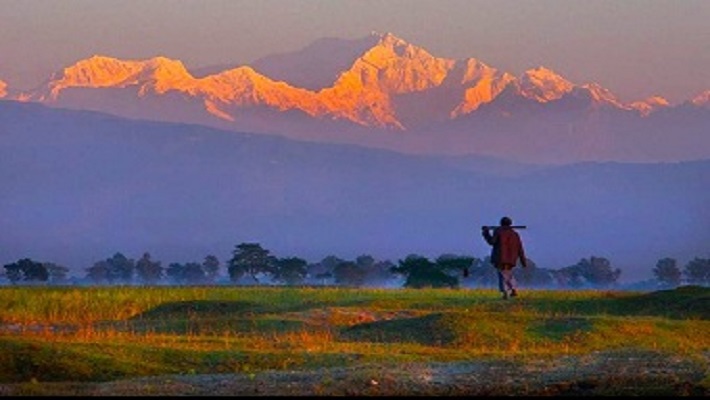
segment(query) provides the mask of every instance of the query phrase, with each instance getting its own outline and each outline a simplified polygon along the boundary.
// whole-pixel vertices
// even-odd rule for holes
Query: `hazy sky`
[[[435,56],[458,59],[472,57],[517,75],[526,69],[543,65],[556,71],[575,83],[598,82],[627,102],[659,94],[676,104],[710,88],[710,0],[338,0],[0,0],[0,78],[16,88],[28,89],[37,85],[55,71],[95,54],[131,59],[142,59],[160,55],[181,60],[190,68],[222,64],[247,64],[265,55],[297,50],[322,37],[361,38],[373,31],[390,32],[411,43],[423,47]]]

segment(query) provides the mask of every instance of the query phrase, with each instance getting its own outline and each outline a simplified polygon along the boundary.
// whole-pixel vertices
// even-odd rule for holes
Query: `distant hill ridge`
[[[523,233],[529,257],[544,268],[562,268],[590,255],[606,257],[624,271],[624,279],[637,280],[636,273],[648,273],[661,257],[677,257],[682,264],[689,257],[706,257],[710,236],[707,206],[710,202],[710,161],[642,164],[586,162],[569,165],[532,165],[479,156],[415,155],[351,145],[298,141],[272,135],[232,132],[194,125],[132,120],[95,112],[51,108],[40,104],[0,101],[0,179],[4,192],[0,199],[0,262],[9,263],[24,257],[84,268],[119,251],[133,257],[147,251],[166,262],[200,260],[207,254],[217,254],[223,262],[237,243],[256,240],[279,256],[298,256],[315,261],[331,253],[347,259],[365,253],[395,261],[413,252],[432,257],[448,252],[483,257],[491,250],[480,238],[480,225],[493,223],[505,213],[529,228]]]

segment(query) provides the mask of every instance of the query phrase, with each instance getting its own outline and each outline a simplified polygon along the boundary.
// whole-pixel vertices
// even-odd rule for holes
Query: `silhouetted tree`
[[[122,253],[118,252],[111,257],[105,260],[97,262],[91,267],[87,269],[87,278],[96,283],[107,283],[111,284],[118,283],[130,283],[133,277],[135,266],[135,262],[131,259],[126,258]]]
[[[86,278],[93,282],[97,284],[110,283],[110,266],[107,260],[103,260],[95,263],[90,267],[86,269],[87,273]]]
[[[36,262],[29,259],[25,259],[20,261],[24,274],[24,281],[30,281],[47,282],[49,278],[49,273],[46,268],[44,264],[40,262]]]
[[[160,262],[151,260],[151,255],[146,251],[141,258],[136,262],[135,269],[136,274],[139,280],[145,283],[154,284],[161,280],[163,276],[163,268]]]
[[[543,268],[539,268],[533,260],[526,258],[527,268],[520,268],[516,267],[514,270],[514,275],[520,285],[531,287],[548,287],[553,285],[554,281],[552,271]]]
[[[334,276],[333,273],[335,266],[345,261],[334,255],[328,255],[320,261],[316,263],[310,264],[307,267],[307,278],[310,282],[323,285],[333,283]]]
[[[606,258],[592,256],[588,259],[582,259],[575,265],[563,268],[555,273],[556,277],[559,281],[564,281],[564,286],[577,287],[588,286],[604,288],[615,284],[621,273],[621,269],[612,269],[610,262]]]
[[[564,267],[558,270],[553,270],[552,275],[553,279],[557,286],[564,287],[575,288],[579,288],[585,285],[586,282],[583,276],[580,268],[577,265]]]
[[[67,281],[68,274],[69,272],[69,268],[49,262],[44,263],[44,265],[47,270],[49,277],[48,282],[55,284],[63,283]]]
[[[363,285],[367,272],[364,268],[359,266],[356,262],[350,261],[343,261],[334,267],[333,272],[333,276],[336,284],[348,286],[359,287]]]
[[[115,254],[110,258],[106,260],[109,266],[109,281],[112,283],[130,283],[133,277],[135,268],[135,262],[131,259],[129,259],[119,252]]]
[[[185,283],[184,274],[184,270],[185,268],[183,264],[175,262],[170,263],[166,269],[165,273],[169,280],[174,283],[180,284]]]
[[[465,279],[472,283],[466,286],[491,287],[497,287],[498,283],[498,279],[495,267],[491,264],[490,256],[487,256],[483,259],[473,258],[470,266],[469,267],[469,276]]]
[[[682,274],[681,270],[678,268],[676,259],[670,258],[664,258],[657,261],[655,268],[653,270],[654,275],[661,286],[670,288],[674,288],[680,285]]]
[[[470,270],[474,262],[474,257],[449,254],[442,254],[434,261],[439,268],[439,269],[448,274],[459,275],[463,275],[465,270],[470,274]]]
[[[273,276],[273,280],[289,285],[295,285],[303,283],[307,273],[307,261],[297,257],[291,257],[287,258],[277,259],[275,263],[275,268]]]
[[[200,263],[194,262],[189,262],[184,265],[182,272],[182,277],[181,281],[184,283],[193,284],[204,284],[207,280],[206,274],[203,267]]]
[[[387,260],[383,261],[378,261],[370,256],[361,256],[355,259],[356,264],[365,270],[365,275],[363,283],[364,286],[374,287],[378,287],[389,283],[395,276],[390,269],[395,265],[391,261]]]
[[[28,258],[24,258],[19,260],[15,263],[4,265],[7,277],[11,283],[15,284],[20,281],[33,282],[47,282],[49,278],[49,274],[46,267],[43,263],[34,261]]]
[[[687,279],[689,284],[700,285],[706,286],[710,284],[710,259],[705,259],[696,257],[685,265],[683,271]]]
[[[202,264],[205,274],[207,281],[211,283],[215,281],[218,275],[220,263],[217,257],[213,255],[209,255],[205,257],[205,258]]]
[[[425,257],[413,254],[408,256],[403,260],[398,260],[398,266],[392,268],[393,273],[402,275],[406,277],[404,287],[414,288],[437,287],[449,287],[451,288],[458,287],[459,283],[458,278],[448,275],[440,265],[431,261]]]
[[[257,283],[259,282],[257,275],[272,275],[274,272],[275,257],[271,256],[269,251],[262,248],[259,243],[241,243],[235,247],[232,258],[229,262],[228,271],[231,280],[235,282],[242,278],[243,276],[248,275]]]
[[[4,265],[4,269],[6,270],[6,276],[9,281],[13,284],[15,284],[23,279],[24,275],[21,267],[18,261],[14,263]]]

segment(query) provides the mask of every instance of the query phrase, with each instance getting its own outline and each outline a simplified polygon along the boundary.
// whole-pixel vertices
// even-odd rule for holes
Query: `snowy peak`
[[[616,108],[628,110],[630,108],[622,104],[614,94],[609,90],[596,83],[590,83],[573,88],[572,94],[582,98],[588,99],[594,107],[609,106]]]
[[[473,58],[470,58],[463,61],[463,72],[459,83],[464,87],[463,99],[450,114],[451,119],[459,116],[467,114],[476,110],[483,104],[493,101],[508,85],[517,80],[514,76],[491,67]]]
[[[362,127],[401,130],[417,130],[474,113],[484,105],[496,111],[495,115],[513,116],[521,107],[536,110],[560,101],[591,112],[616,109],[645,116],[660,108],[669,106],[665,98],[655,97],[629,104],[622,104],[612,92],[594,83],[577,86],[551,69],[542,66],[528,70],[518,77],[497,69],[473,58],[455,60],[437,57],[389,32],[383,34],[374,32],[369,36],[357,40],[322,39],[300,51],[267,57],[258,62],[260,67],[242,66],[195,78],[180,61],[161,56],[143,60],[124,60],[98,55],[79,61],[57,73],[37,90],[16,94],[0,81],[0,97],[49,103],[53,105],[100,110],[131,117],[151,118],[157,109],[157,119],[178,115],[180,120],[212,123],[215,116],[238,124],[249,119],[268,129],[271,121],[263,120],[263,115],[277,115],[285,110],[284,120],[295,116],[316,124],[332,121],[348,126],[352,123]],[[707,107],[710,90],[692,100],[694,106]],[[296,85],[289,78],[296,78]]]
[[[388,93],[397,94],[407,93],[425,90],[440,85],[453,65],[455,61],[435,57],[422,48],[412,45],[390,33],[386,33],[380,37],[378,43],[366,52],[362,57],[355,61],[350,71],[354,71],[361,73],[368,71],[376,72],[376,77],[365,72],[365,84],[371,83],[376,84],[379,88]],[[375,82],[367,78],[376,78]]]
[[[404,129],[396,114],[396,110],[392,100],[394,96],[425,91],[440,86],[454,65],[455,61],[435,57],[422,48],[412,45],[390,33],[380,34],[372,33],[379,38],[375,44],[354,61],[351,67],[340,74],[332,87],[321,90],[318,94],[319,101],[328,109],[328,113],[336,118],[342,118],[350,120],[361,125],[387,128]]]
[[[126,61],[104,56],[96,55],[78,62],[52,77],[49,86],[50,91],[49,95],[50,99],[56,100],[62,90],[75,87],[92,88],[123,88],[134,85],[141,85],[140,93],[144,94],[149,88],[161,94],[169,90],[183,88],[190,84],[194,79],[189,73],[181,62],[163,57],[157,57],[141,61],[130,60]]]
[[[519,82],[521,94],[525,97],[543,103],[558,99],[571,92],[575,86],[572,83],[550,69],[540,66],[540,67],[526,71],[522,75]]]
[[[209,101],[235,105],[258,105],[263,104],[275,107],[281,110],[296,108],[307,108],[312,107],[314,94],[308,90],[295,88],[284,82],[273,80],[259,73],[249,66],[243,66],[205,77],[197,81],[195,85],[194,94],[203,95]]]
[[[633,109],[639,112],[641,115],[646,116],[659,109],[669,107],[670,103],[664,98],[659,96],[653,96],[644,100],[633,102],[629,104],[629,108]]]
[[[690,101],[691,104],[697,107],[701,107],[710,108],[710,90],[705,90],[705,91],[699,94],[692,99]]]

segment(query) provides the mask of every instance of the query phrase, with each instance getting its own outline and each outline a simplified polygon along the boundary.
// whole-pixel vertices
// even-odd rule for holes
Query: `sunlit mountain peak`
[[[181,62],[161,55],[141,60],[125,60],[99,55],[81,60],[57,73],[40,87],[25,93],[16,93],[0,80],[0,97],[17,100],[46,102],[54,105],[106,110],[120,115],[150,117],[154,111],[142,105],[154,105],[159,112],[156,118],[168,118],[170,113],[177,115],[174,119],[211,123],[214,117],[233,122],[234,128],[243,125],[252,130],[251,120],[261,127],[268,127],[270,120],[259,121],[265,115],[283,115],[284,120],[293,116],[304,117],[311,122],[321,121],[349,126],[353,123],[362,127],[413,131],[461,117],[484,108],[493,111],[487,114],[509,116],[533,103],[552,103],[584,106],[591,112],[616,109],[646,116],[657,109],[670,106],[666,100],[658,96],[628,104],[622,104],[613,93],[597,84],[576,85],[550,69],[542,66],[528,70],[517,77],[474,58],[452,60],[434,56],[423,48],[410,43],[389,32],[383,33],[373,32],[370,36],[355,40],[323,39],[299,51],[267,57],[251,66],[215,68],[192,75]],[[710,91],[706,91],[692,100],[692,104],[706,108],[709,103]]]
[[[136,79],[140,83],[145,82],[141,89],[142,94],[151,89],[158,93],[164,93],[170,90],[188,90],[194,83],[194,78],[187,70],[181,61],[160,56],[144,61],[141,75]]]
[[[208,76],[201,79],[204,80],[210,78],[224,79],[231,80],[236,80],[238,81],[246,79],[248,80],[255,79],[259,79],[264,77],[252,68],[252,67],[244,65],[246,66],[241,66],[231,69],[220,72],[220,73]]]
[[[5,97],[7,94],[7,85],[4,81],[0,80],[0,98]]]
[[[490,102],[504,90],[507,85],[516,80],[514,76],[491,67],[473,58],[470,58],[463,61],[463,73],[460,82],[465,88],[463,101],[454,108],[450,114],[450,118],[455,118],[461,115],[467,114],[477,109],[483,104]]]
[[[669,102],[665,98],[658,96],[652,96],[644,100],[634,102],[629,104],[629,108],[636,110],[642,115],[647,116],[654,111],[658,109],[670,106]]]
[[[63,69],[62,72],[54,76],[55,88],[75,86],[80,86],[101,87],[119,85],[142,70],[141,62],[125,61],[110,57],[96,55],[79,61],[73,65]]]
[[[209,112],[223,119],[230,119],[223,116],[229,115],[221,108],[238,105],[266,105],[281,110],[299,109],[311,115],[317,114],[320,110],[315,101],[315,93],[302,89],[293,87],[285,82],[273,80],[259,73],[249,66],[242,66],[199,79],[190,93],[203,96]]]
[[[591,99],[593,103],[599,105],[604,104],[611,105],[618,108],[623,109],[629,109],[629,107],[622,104],[614,94],[609,90],[596,83],[590,83],[579,86],[577,89],[582,92]]]
[[[523,73],[520,79],[520,84],[521,94],[525,97],[533,99],[542,103],[558,99],[572,91],[574,85],[570,82],[555,72],[550,69],[541,66],[537,68],[528,70]]]
[[[446,78],[448,71],[454,66],[454,61],[435,57],[423,48],[413,45],[388,33],[381,36],[380,41],[355,62],[351,70],[358,70],[362,71],[369,70],[378,71],[375,75],[363,77],[367,83],[376,83],[383,90],[390,93],[406,93],[428,89],[438,85]]]
[[[696,96],[692,99],[690,100],[691,104],[692,104],[699,107],[710,107],[710,90],[705,90],[705,91]]]
[[[99,55],[95,55],[89,58],[79,61],[73,65],[64,69],[60,74],[54,76],[50,84],[49,98],[56,99],[62,90],[73,87],[98,88],[104,88],[113,87],[122,88],[133,85],[141,85],[139,93],[142,95],[151,89],[158,93],[163,93],[169,90],[183,88],[190,85],[192,77],[181,62],[163,57],[157,57],[147,60],[123,60]]]
[[[397,118],[391,96],[428,90],[441,84],[455,64],[453,60],[434,57],[424,49],[408,43],[390,33],[380,34],[378,42],[355,60],[350,68],[339,75],[334,85],[319,92],[318,97],[322,102],[334,115],[351,120],[362,125],[403,129],[402,124]]]

